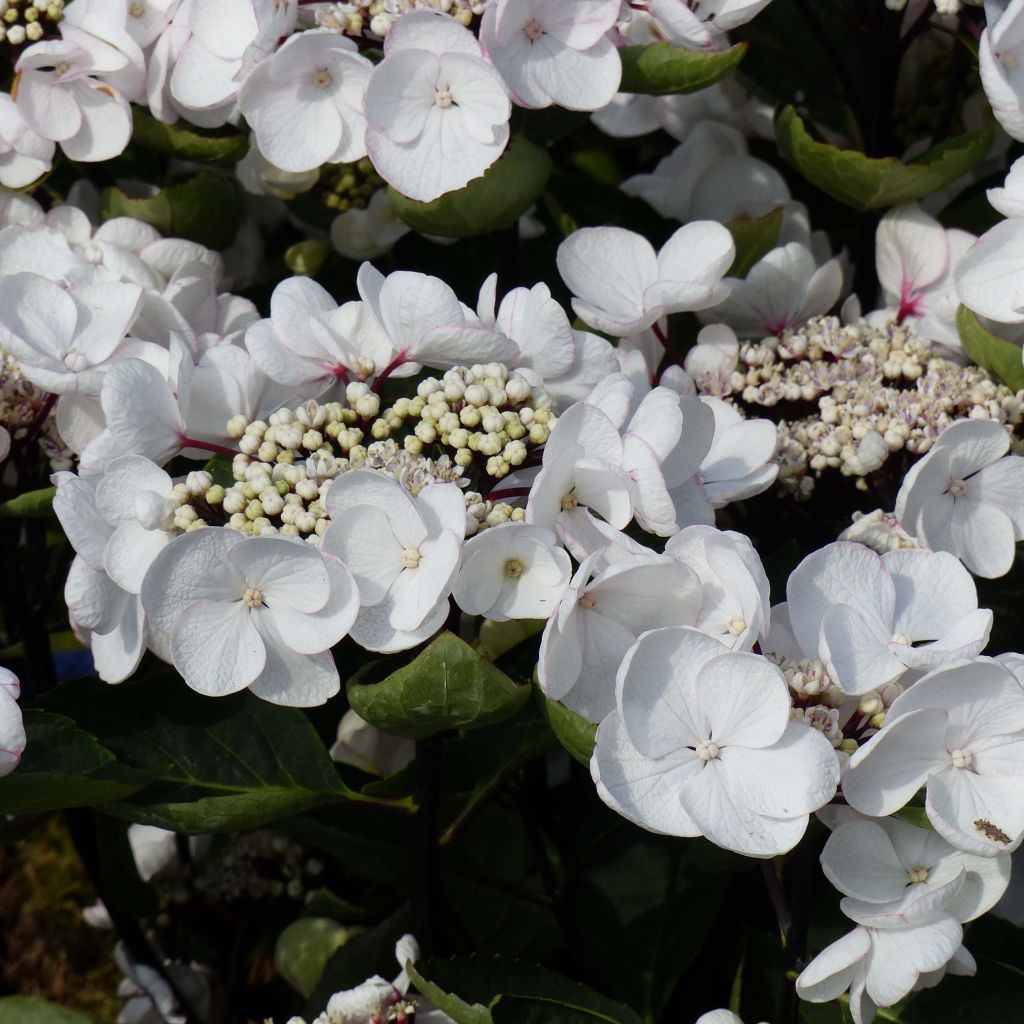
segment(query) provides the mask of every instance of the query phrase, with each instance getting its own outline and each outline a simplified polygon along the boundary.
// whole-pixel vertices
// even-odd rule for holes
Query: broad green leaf
[[[460,639],[445,631],[408,665],[393,673],[380,683],[351,685],[348,689],[349,705],[365,720],[389,733],[412,739],[422,739],[449,729],[476,728],[500,722],[514,714],[528,699],[531,686],[517,684]]]
[[[5,1024],[91,1024],[91,1019],[76,1011],[64,1008],[41,998],[29,996],[11,996],[0,998],[0,1020]]]
[[[366,799],[345,787],[310,721],[301,710],[268,703],[246,692],[215,700],[194,692],[173,674],[165,672],[112,687],[97,680],[81,680],[62,685],[47,697],[47,707],[71,718],[94,735],[126,766],[149,773],[158,780],[130,800],[116,803],[108,810],[123,818],[184,832],[210,832],[248,829],[325,804],[350,798]]]
[[[858,151],[844,150],[813,138],[793,106],[786,106],[776,118],[775,129],[782,155],[812,184],[843,203],[861,210],[885,208],[928,196],[958,179],[986,156],[991,145],[992,133],[990,128],[952,138],[934,147],[915,161],[905,163],[893,157],[871,158]]]
[[[561,703],[547,697],[538,686],[535,688],[536,700],[545,718],[561,744],[577,762],[589,768],[594,746],[597,727]]]
[[[781,206],[758,218],[739,218],[730,222],[727,226],[735,243],[736,255],[727,276],[744,278],[753,266],[757,262],[778,245],[783,216],[783,209]]]
[[[303,996],[308,999],[316,988],[330,959],[355,933],[352,928],[346,927],[331,919],[306,917],[295,921],[284,929],[279,936],[275,947],[274,958],[275,967],[279,974]]]
[[[430,202],[420,202],[406,197],[390,186],[389,193],[395,213],[414,230],[430,235],[459,238],[498,231],[512,227],[539,197],[551,173],[552,163],[547,151],[522,137],[515,137],[503,155],[481,176],[472,180],[462,188],[445,194]]]
[[[741,43],[723,51],[701,51],[672,46],[666,43],[625,47],[619,49],[623,70],[620,92],[659,95],[696,92],[721,80],[731,73],[743,59],[747,50],[747,44]]]
[[[22,494],[0,505],[0,516],[27,519],[42,518],[52,515],[53,499],[57,489],[52,486]]]
[[[106,188],[101,195],[100,206],[103,220],[121,216],[135,217],[152,225],[166,236],[190,239],[214,249],[225,249],[234,239],[243,211],[240,189],[231,178],[210,172],[202,172],[198,176],[180,184],[167,187],[150,198],[132,198],[119,188]]]
[[[331,251],[331,246],[328,241],[321,239],[307,239],[293,245],[286,250],[284,260],[287,267],[294,275],[314,276],[321,270]]]
[[[205,471],[210,473],[213,479],[213,483],[228,488],[235,483],[232,464],[232,459],[225,455],[214,455],[203,467]]]
[[[611,1016],[602,1012],[570,1005],[564,1002],[536,997],[501,996],[491,1009],[491,1018],[494,1024],[621,1024],[620,1018]]]
[[[0,814],[34,813],[76,807],[100,805],[126,797],[140,789],[158,775],[155,770],[129,768],[118,764],[114,754],[70,719],[61,715],[26,709],[23,714],[27,739],[26,749],[18,768],[0,781]]]
[[[981,325],[974,313],[962,304],[958,310],[956,323],[961,345],[967,355],[977,364],[990,372],[999,380],[1015,391],[1024,389],[1024,353],[1021,346],[992,334]]]
[[[249,148],[249,142],[246,136],[236,131],[226,135],[206,134],[200,129],[185,126],[183,122],[171,125],[158,121],[144,108],[136,106],[133,110],[133,128],[132,141],[154,151],[187,160],[221,166],[229,166],[235,164],[245,156]]]
[[[588,1012],[590,1016],[582,1018],[565,1018],[566,1024],[577,1024],[577,1020],[610,1021],[619,1024],[642,1024],[634,1011],[586,986],[539,965],[509,958],[472,956],[447,959],[431,959],[416,965],[415,974],[410,973],[418,989],[429,999],[455,1019],[458,1024],[491,1024],[492,1020],[512,1021],[510,1016],[493,1017],[491,1011],[499,997],[514,997],[545,1002],[556,1008],[560,1005]]]

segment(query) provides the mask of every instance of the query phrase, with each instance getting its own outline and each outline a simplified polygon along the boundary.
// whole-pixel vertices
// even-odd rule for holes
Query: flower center
[[[967,491],[967,485],[965,481],[961,479],[954,479],[950,481],[948,491],[953,497],[962,497],[966,495]]]
[[[520,578],[524,570],[524,566],[522,562],[517,559],[509,559],[505,565],[505,576],[512,578]]]
[[[55,66],[54,71],[56,77],[60,78],[67,74],[70,70],[70,65],[67,61],[63,61]]]
[[[707,740],[700,743],[696,748],[696,753],[699,758],[706,762],[718,758],[721,749],[713,741]]]
[[[246,589],[242,597],[243,603],[252,608],[260,607],[263,603],[263,593],[258,589],[250,587]]]
[[[729,623],[728,630],[731,636],[739,636],[747,629],[747,622],[740,616],[734,616]]]
[[[131,16],[138,18],[142,16],[145,12],[145,4],[139,0],[137,0],[129,5],[128,12]]]
[[[577,501],[573,492],[569,492],[561,498],[560,506],[562,511],[570,511],[577,507]]]
[[[405,569],[413,569],[417,568],[420,562],[420,552],[415,549],[408,548],[403,550],[402,555],[402,564]]]
[[[959,769],[965,769],[971,766],[973,759],[972,755],[969,751],[958,749],[951,752],[951,756],[952,766]]]
[[[913,646],[913,640],[908,634],[902,633],[894,633],[891,639],[891,642],[907,646]]]
[[[532,40],[537,40],[543,33],[543,29],[536,19],[531,19],[526,25],[524,29],[527,36]]]
[[[593,609],[596,605],[596,600],[591,596],[585,593],[579,600],[578,605],[585,609]]]
[[[441,89],[436,92],[435,97],[435,103],[438,107],[443,109],[452,106],[454,101],[450,89]]]
[[[911,884],[917,884],[925,882],[929,876],[929,870],[921,866],[916,866],[908,872],[908,878]]]
[[[333,78],[326,68],[318,68],[313,75],[313,80],[316,85],[322,88],[325,88],[333,83]]]
[[[1016,53],[1012,52],[1006,52],[1008,53],[998,55],[999,59],[1007,70],[1011,70],[1016,66],[1018,62]]]
[[[64,364],[68,370],[74,373],[83,371],[87,367],[87,362],[85,358],[81,353],[69,348],[64,351],[61,357]]]

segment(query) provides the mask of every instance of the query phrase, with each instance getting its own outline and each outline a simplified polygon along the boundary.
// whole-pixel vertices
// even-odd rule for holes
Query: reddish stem
[[[378,393],[384,384],[393,372],[407,361],[404,352],[393,360],[378,376],[371,387],[372,392]]]
[[[183,448],[194,448],[234,458],[239,452],[224,446],[209,442],[194,439],[181,435],[180,440]]]

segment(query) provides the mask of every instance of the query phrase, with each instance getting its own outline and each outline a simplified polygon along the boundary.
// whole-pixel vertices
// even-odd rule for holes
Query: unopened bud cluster
[[[64,19],[65,0],[0,0],[0,42],[5,41],[14,46],[40,41],[58,23]]]
[[[795,332],[740,345],[738,370],[697,376],[700,392],[724,398],[746,411],[786,410],[779,420],[778,451],[780,492],[807,499],[813,491],[815,482],[827,470],[858,478],[858,487],[866,487],[862,478],[880,468],[892,453],[904,450],[916,456],[925,454],[947,425],[964,418],[986,418],[1013,428],[1024,420],[1024,391],[1014,393],[977,366],[961,366],[940,354],[907,325],[856,323],[844,326],[836,317],[816,317]],[[812,405],[808,415],[792,417],[792,403]]]
[[[880,554],[895,550],[916,548],[920,546],[917,540],[909,535],[894,514],[876,510],[870,513],[854,512],[852,516],[853,523],[839,535],[838,540],[860,543]]]
[[[32,428],[46,404],[48,393],[34,385],[23,376],[16,359],[0,346],[0,427],[6,428],[14,445],[22,440]],[[74,455],[67,447],[57,431],[55,411],[51,409],[37,437],[36,443],[48,459],[52,471],[69,470],[74,462]]]
[[[522,465],[547,441],[556,422],[549,395],[543,389],[532,386],[526,378],[498,363],[470,367],[453,367],[441,377],[429,377],[419,383],[415,397],[398,399],[373,422],[370,432],[375,439],[383,439],[397,433],[404,434],[404,448],[417,455],[434,444],[448,450],[454,462],[471,476],[471,466],[498,480]]]
[[[397,1002],[380,1006],[365,1018],[359,1017],[357,1024],[414,1024],[417,1007],[416,1001],[401,997]],[[350,1011],[338,1011],[332,1012],[325,1010],[308,1024],[350,1024],[357,1019],[352,1017]],[[284,1024],[307,1024],[305,1018],[294,1016],[287,1020]],[[269,1018],[264,1024],[275,1024]]]
[[[276,833],[262,830],[230,837],[224,849],[198,861],[193,886],[209,903],[229,903],[244,899],[286,898],[301,901],[312,882],[323,870],[322,862],[308,858],[301,846]]]
[[[472,24],[474,17],[481,16],[490,0],[365,0],[365,2],[342,2],[326,4],[315,13],[315,23],[317,27],[347,34],[354,37],[367,36],[383,39],[399,17],[415,10],[429,10],[449,14],[466,27]]]
[[[368,158],[363,158],[357,162],[328,165],[322,170],[317,188],[325,190],[323,202],[331,210],[338,213],[345,212],[350,209],[365,209],[375,192],[385,186],[383,179],[379,176]]]
[[[465,496],[468,514],[467,521],[467,536],[471,536],[483,529],[511,522],[525,522],[525,510],[507,503],[488,500],[476,492],[468,492]]]

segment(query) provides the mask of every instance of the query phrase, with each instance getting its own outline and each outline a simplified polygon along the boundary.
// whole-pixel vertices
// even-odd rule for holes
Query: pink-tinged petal
[[[238,575],[245,579],[248,586],[260,591],[268,607],[284,605],[299,613],[313,613],[319,611],[327,601],[330,589],[326,565],[315,548],[282,537],[251,537],[229,550],[227,559]]]
[[[573,5],[567,5],[556,0],[534,0],[533,13],[546,34],[551,34],[567,46],[580,50],[596,46],[614,26],[619,17],[620,8],[616,7],[615,0],[577,0]],[[512,19],[513,23],[522,18],[516,18],[517,4],[504,4],[500,10],[505,20]],[[500,27],[506,29],[504,23]]]
[[[272,81],[268,75],[256,79],[259,67],[247,81],[240,99],[244,101],[260,153],[271,163],[285,171],[300,173],[318,168],[330,158],[340,145],[345,129],[341,114],[330,95],[319,96],[283,87]]]
[[[532,46],[526,68],[528,77],[538,92],[549,100],[544,106],[553,102],[566,109],[592,111],[605,107],[618,92],[622,75],[622,64],[615,46],[609,39],[602,39],[586,50],[579,50],[568,47],[551,35],[544,35]]]
[[[954,954],[961,944],[963,937],[962,927],[950,917],[909,929],[872,929],[872,949],[866,982],[867,990],[873,1001],[880,1006],[890,1006],[907,995],[923,973],[941,968]]]
[[[703,716],[704,709],[696,697],[703,671],[710,662],[724,653],[724,647],[717,641],[689,627],[655,629],[643,635],[630,649],[619,667],[616,685],[616,700],[627,735],[638,752],[652,759],[667,757],[684,746],[696,746],[708,737],[708,726]]]
[[[880,633],[877,622],[861,614],[858,608],[843,604],[836,604],[829,607],[822,620],[820,638],[817,653],[825,662],[830,674],[847,694],[861,694],[877,689],[898,678],[905,671],[905,665],[895,655],[885,633]]]
[[[716,730],[713,718],[712,735],[720,735],[724,744],[720,757],[734,788],[754,812],[774,818],[791,818],[810,813],[825,805],[834,797],[840,776],[839,761],[831,744],[822,733],[800,722],[788,722],[780,738],[770,746],[758,749],[729,743],[729,732]],[[742,722],[748,733],[756,733],[756,724],[748,717]],[[698,695],[704,696],[703,678],[698,685]],[[738,654],[735,658],[755,658],[759,656]],[[710,675],[716,666],[712,662],[707,670]]]
[[[848,897],[840,901],[840,907],[845,915],[858,924],[871,928],[897,928],[926,922],[946,910],[951,901],[958,896],[964,885],[967,875],[965,867],[961,864],[959,869],[948,878],[925,885],[909,885],[898,899],[884,903],[870,902]]]
[[[246,688],[260,675],[267,661],[265,645],[252,620],[253,611],[242,601],[231,602],[200,600],[187,606],[177,618],[171,635],[171,652],[174,664],[190,687],[209,696],[222,696]]]
[[[829,1002],[837,998],[849,988],[855,971],[871,951],[871,940],[867,930],[858,927],[833,943],[815,957],[796,980],[796,989],[801,999],[814,1003]]]
[[[885,214],[876,232],[876,259],[879,281],[890,297],[890,303],[901,310],[919,293],[943,278],[947,271],[950,255],[945,230],[939,222],[921,210],[916,203],[908,203],[893,208]]]
[[[731,233],[719,223],[712,221],[694,221],[680,228],[672,235],[659,252],[657,258],[659,282],[677,282],[698,284],[710,289],[718,285],[735,258],[735,246]],[[666,312],[672,312],[675,304],[666,304]]]
[[[969,492],[972,498],[984,504],[993,506],[1009,517],[1014,526],[1016,540],[1024,539],[1024,458],[1012,454],[990,464],[972,477],[969,483]]]
[[[244,535],[228,529],[204,529],[181,535],[164,549],[147,572],[142,591],[142,598],[147,617],[156,629],[170,635],[178,617],[186,606],[197,600],[228,602],[240,598],[245,588],[244,582],[231,569],[226,560],[227,553],[244,539]]]
[[[734,780],[723,760],[713,759],[697,774],[686,781],[682,788],[681,797],[684,808],[704,836],[717,845],[745,856],[767,859],[786,852],[796,846],[806,831],[808,816],[802,815],[787,819],[779,819],[760,815],[750,807],[741,788],[742,782]]]
[[[466,129],[473,138],[480,143],[489,144],[494,142],[502,126],[506,125],[511,114],[511,105],[504,85],[500,77],[491,66],[479,58],[455,53],[445,55],[441,58],[437,84],[448,89],[454,103],[460,107]]]
[[[887,816],[905,805],[932,776],[949,766],[950,758],[946,748],[946,734],[949,718],[944,709],[924,708],[904,715],[888,723],[884,729],[871,738],[852,755],[842,781],[842,790],[849,804],[863,813],[873,816]]]
[[[606,804],[631,821],[647,830],[673,836],[692,837],[700,835],[700,831],[683,809],[679,796],[680,787],[693,774],[699,771],[701,762],[687,750],[676,762],[669,758],[661,761],[650,761],[637,751],[628,740],[620,715],[613,711],[602,722],[598,729],[591,765],[592,774],[599,795]]]
[[[329,650],[312,654],[296,653],[286,638],[282,636],[272,615],[255,616],[257,629],[266,653],[266,661],[262,670],[250,685],[251,692],[263,699],[276,704],[294,707],[321,706],[340,691],[340,677]]]
[[[877,823],[865,820],[854,820],[839,826],[829,838],[820,856],[823,872],[834,887],[845,895],[870,903],[886,903],[901,898],[906,887],[906,868],[900,859],[887,832]]]
[[[1014,525],[1007,515],[993,506],[983,504],[968,498],[955,500],[950,525],[950,531],[954,550],[968,569],[979,576],[992,579],[1004,576],[1012,568],[1016,553]]]

